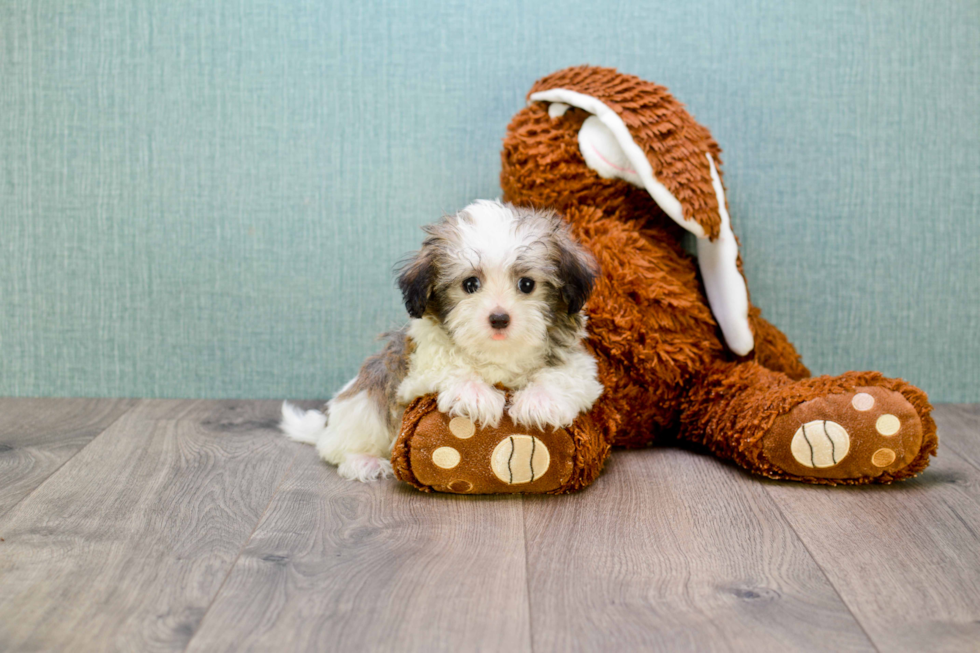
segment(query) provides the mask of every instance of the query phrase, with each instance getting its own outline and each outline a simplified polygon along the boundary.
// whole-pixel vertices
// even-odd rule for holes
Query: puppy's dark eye
[[[476,277],[469,277],[462,282],[462,286],[465,292],[469,294],[472,294],[478,291],[480,287],[480,280]]]
[[[530,294],[534,290],[535,286],[535,282],[532,278],[523,277],[518,280],[518,287],[520,291],[525,294]]]

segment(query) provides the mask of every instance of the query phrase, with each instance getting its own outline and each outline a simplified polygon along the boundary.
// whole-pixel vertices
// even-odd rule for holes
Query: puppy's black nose
[[[494,313],[489,316],[490,325],[495,329],[504,329],[510,324],[510,316],[506,313]]]

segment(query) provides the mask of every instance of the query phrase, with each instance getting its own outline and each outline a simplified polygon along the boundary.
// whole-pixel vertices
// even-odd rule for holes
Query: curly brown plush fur
[[[503,145],[501,183],[507,202],[557,210],[570,222],[575,236],[593,252],[603,271],[588,306],[590,346],[599,360],[600,378],[607,389],[591,413],[609,443],[621,446],[645,446],[667,435],[703,444],[715,454],[758,474],[815,483],[886,483],[915,475],[926,467],[938,444],[926,394],[909,384],[871,371],[811,379],[792,344],[750,304],[748,318],[754,338],[754,348],[747,356],[735,356],[726,345],[705,294],[696,260],[681,247],[682,227],[666,215],[647,190],[622,179],[603,178],[587,164],[579,148],[578,133],[590,113],[574,106],[558,116],[549,115],[549,102],[530,101],[533,93],[560,88],[596,98],[617,113],[649,161],[654,174],[682,205],[685,219],[696,221],[709,239],[719,236],[719,203],[712,189],[707,153],[711,154],[721,176],[720,149],[707,130],[696,122],[664,87],[607,69],[584,66],[560,71],[537,81],[529,94],[529,104],[512,119]],[[876,464],[860,460],[838,474],[816,468],[812,473],[793,473],[776,465],[766,451],[789,450],[796,425],[787,417],[797,406],[838,395],[835,405],[850,436],[852,452],[862,451],[861,439],[894,437],[868,431],[868,414],[846,413],[847,401],[859,406],[873,386],[883,389],[873,410],[887,416],[909,410],[900,439],[881,440],[896,450],[875,456]],[[890,457],[896,462],[879,465]]]

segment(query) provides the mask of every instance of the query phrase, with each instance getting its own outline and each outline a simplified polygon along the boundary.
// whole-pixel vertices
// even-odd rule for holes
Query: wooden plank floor
[[[55,399],[0,399],[0,650],[131,651],[179,650],[440,651],[980,650],[980,406],[944,405],[935,410],[941,438],[940,455],[921,477],[889,487],[829,488],[766,481],[696,452],[667,448],[617,452],[595,486],[569,497],[461,497],[423,494],[392,481],[366,485],[343,481],[308,448],[277,435],[278,402]]]

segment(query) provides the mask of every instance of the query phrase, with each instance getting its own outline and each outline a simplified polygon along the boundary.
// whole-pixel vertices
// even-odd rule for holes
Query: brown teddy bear
[[[408,410],[392,455],[396,476],[421,488],[453,492],[566,492],[588,485],[598,474],[611,446],[638,447],[673,437],[697,443],[752,472],[775,478],[827,484],[890,483],[922,472],[939,444],[926,393],[903,381],[867,371],[812,378],[791,343],[751,305],[722,184],[720,147],[664,87],[610,69],[584,66],[559,71],[536,82],[528,95],[528,105],[513,118],[503,142],[501,184],[506,202],[556,210],[568,220],[576,237],[594,254],[603,270],[586,308],[590,346],[597,359],[605,391],[588,415],[556,433],[520,433],[508,422],[487,433],[466,427],[469,462],[447,469],[431,463],[434,451],[461,440],[448,417],[436,412],[431,398],[420,398]],[[696,236],[697,257],[688,254],[681,243],[685,232]]]

